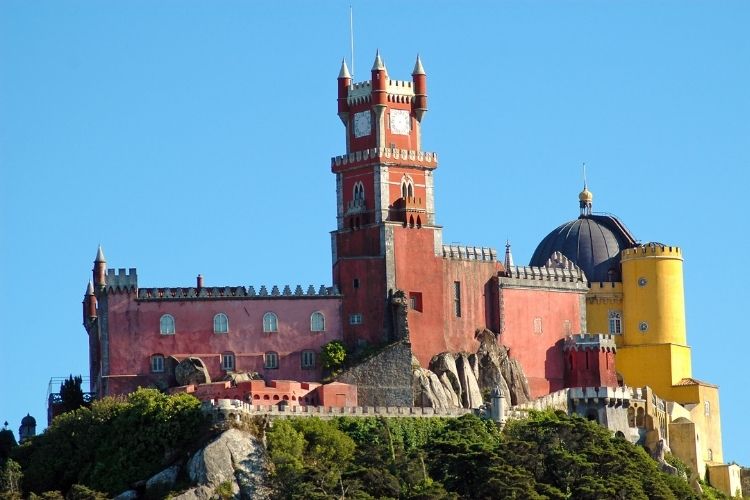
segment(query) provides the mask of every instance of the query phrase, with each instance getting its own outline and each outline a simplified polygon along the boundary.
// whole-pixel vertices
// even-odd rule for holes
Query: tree
[[[334,372],[342,367],[346,358],[346,350],[342,342],[338,341],[330,341],[322,347],[321,357],[323,368],[329,372]]]
[[[63,412],[67,412],[75,410],[85,405],[83,392],[81,388],[82,383],[82,379],[81,375],[73,377],[72,374],[61,384],[60,395],[62,402]]]
[[[0,432],[0,465],[6,459],[8,458],[12,449],[17,446],[16,440],[12,431],[8,429],[2,429]]]

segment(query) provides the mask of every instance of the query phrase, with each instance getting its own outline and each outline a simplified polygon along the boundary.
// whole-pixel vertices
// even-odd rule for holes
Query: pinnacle
[[[342,59],[342,62],[340,72],[338,76],[339,79],[343,78],[347,78],[351,79],[351,76],[349,70],[345,61],[345,59]]]
[[[94,295],[94,292],[93,283],[90,279],[87,286],[86,295]]]
[[[372,70],[386,70],[385,66],[380,55],[379,48],[376,52],[376,55]]]
[[[106,262],[101,245],[99,245],[98,248],[96,258],[94,262]]]
[[[426,74],[422,64],[420,57],[418,53],[415,65],[413,70],[412,75],[422,75]]]

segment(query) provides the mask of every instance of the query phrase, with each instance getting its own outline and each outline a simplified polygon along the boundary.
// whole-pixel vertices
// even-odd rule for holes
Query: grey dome
[[[636,242],[632,235],[616,217],[608,215],[585,214],[574,220],[562,224],[547,235],[536,248],[530,262],[531,266],[545,266],[555,252],[559,252],[583,270],[589,282],[620,281],[620,254],[621,250],[635,246]]]
[[[21,421],[21,425],[24,426],[31,426],[35,427],[36,426],[36,422],[35,418],[31,416],[27,412],[27,416],[23,417]]]

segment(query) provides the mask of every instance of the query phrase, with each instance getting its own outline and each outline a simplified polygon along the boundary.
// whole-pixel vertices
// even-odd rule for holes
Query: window
[[[456,317],[461,317],[461,289],[459,281],[455,281],[453,289],[454,293],[454,313]]]
[[[567,335],[571,335],[572,331],[572,327],[571,322],[570,320],[564,320],[563,323],[563,330],[566,336]]]
[[[353,191],[353,199],[356,200],[363,200],[365,199],[363,182],[359,181],[355,183]]]
[[[155,354],[151,356],[151,371],[154,373],[160,373],[164,372],[164,356],[160,354]]]
[[[301,367],[304,369],[313,369],[315,366],[315,352],[310,350],[306,350],[301,352]]]
[[[422,303],[422,292],[409,292],[409,305],[411,309],[417,311],[421,312],[423,308]]]
[[[228,333],[228,319],[226,315],[221,313],[215,315],[213,320],[214,326],[214,333]]]
[[[609,311],[609,334],[622,334],[622,322],[621,313],[618,311]]]
[[[279,358],[277,352],[270,351],[270,352],[265,353],[264,358],[264,367],[267,369],[278,369],[279,365]]]
[[[312,332],[320,332],[325,331],[325,317],[323,313],[317,311],[312,313],[310,320],[310,327]]]
[[[535,317],[533,320],[533,333],[537,335],[541,335],[543,332],[543,327],[542,318],[540,317]]]
[[[160,333],[163,335],[171,335],[175,334],[175,321],[173,316],[166,314],[160,317]]]
[[[710,416],[711,412],[710,403],[709,401],[705,401],[704,404],[704,412],[705,416]]]
[[[351,325],[359,325],[363,323],[363,318],[361,313],[353,313],[355,314],[350,314],[349,319],[350,326]]]
[[[354,278],[353,281],[353,287],[354,289],[358,289],[360,283],[358,278]]]
[[[712,449],[708,449],[708,461],[713,461],[713,453]]]
[[[263,331],[267,333],[270,332],[278,332],[278,320],[277,315],[271,312],[267,312],[263,317]]]
[[[234,353],[229,352],[221,354],[221,365],[223,370],[227,371],[231,371],[235,369],[235,357]]]

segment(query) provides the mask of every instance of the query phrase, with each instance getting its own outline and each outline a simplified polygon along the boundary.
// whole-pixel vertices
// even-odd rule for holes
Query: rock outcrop
[[[188,357],[179,362],[179,363],[175,368],[175,376],[178,386],[193,385],[211,383],[211,379],[208,371],[203,361],[197,357]]]
[[[510,358],[506,347],[498,344],[496,335],[488,329],[477,331],[476,336],[481,345],[475,354],[446,352],[433,356],[428,369],[421,368],[413,359],[413,396],[414,405],[438,408],[458,407],[469,408],[477,408],[483,404],[483,394],[488,394],[494,388],[499,386],[507,400],[514,405],[530,401],[528,382],[518,361]]]
[[[411,406],[414,400],[413,393],[414,380],[412,367],[420,365],[413,357],[409,343],[405,341],[400,341],[389,345],[356,365],[345,370],[336,377],[336,381],[356,385],[357,391],[358,404],[362,406]]]

